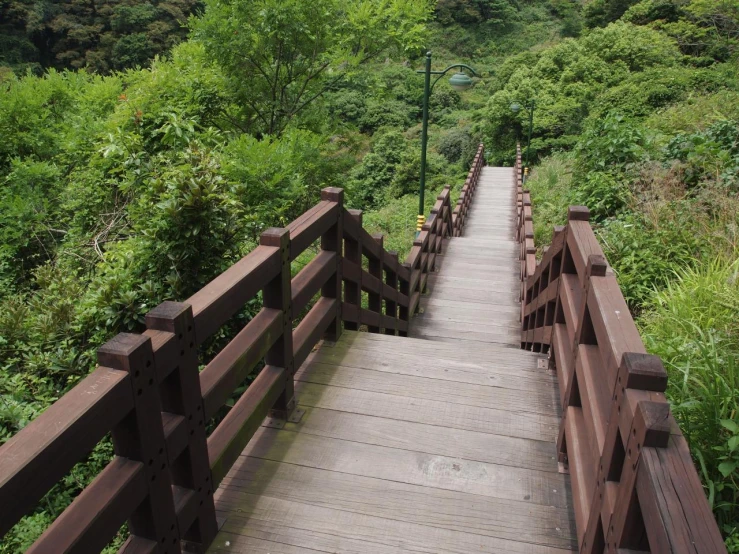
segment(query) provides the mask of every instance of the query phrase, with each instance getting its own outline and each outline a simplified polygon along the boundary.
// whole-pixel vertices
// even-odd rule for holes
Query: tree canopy
[[[149,0],[142,2],[131,0],[70,0],[66,2],[47,0],[1,0],[0,5],[0,64],[22,69],[47,67],[64,68],[85,68],[99,73],[145,65],[156,54],[164,53],[187,35],[187,18],[197,7],[197,0]]]
[[[256,134],[278,135],[284,131],[288,123],[314,100],[339,83],[360,66],[390,50],[409,52],[419,47],[425,35],[425,22],[432,14],[432,2],[424,0],[317,0],[310,2],[299,0],[207,0],[204,17],[192,21],[195,35],[225,70],[235,95],[242,107],[239,119],[244,129]]]

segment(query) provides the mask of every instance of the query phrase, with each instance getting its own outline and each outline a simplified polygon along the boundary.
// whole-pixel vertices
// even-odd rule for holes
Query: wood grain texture
[[[546,415],[558,415],[558,401],[554,387],[546,387],[552,390],[535,389],[528,391],[523,391],[498,387],[482,387],[474,384],[444,381],[437,379],[367,370],[324,364],[313,362],[307,367],[303,366],[296,374],[295,381],[303,381],[346,388],[391,394],[398,393],[416,398],[456,403],[469,406],[486,407],[490,406],[516,413],[530,413]]]
[[[305,407],[305,413],[298,423],[287,422],[285,429],[293,432],[400,449],[428,454],[446,456],[467,460],[542,471],[556,472],[557,468],[551,463],[556,454],[554,443],[448,428],[339,411]]]
[[[474,499],[476,511],[470,511],[470,497],[461,493],[353,475],[333,473],[307,467],[243,457],[238,462],[229,478],[229,486],[221,491],[216,499],[217,504],[224,512],[235,509],[249,500],[247,495],[263,494],[272,497],[374,516],[385,517],[391,513],[400,521],[537,544],[566,548],[572,548],[571,529],[574,524],[568,510],[519,502],[513,502],[479,496]],[[542,525],[532,526],[525,523],[530,516],[536,518]]]
[[[526,502],[534,504],[564,508],[570,505],[571,499],[566,492],[569,482],[569,476],[553,472],[546,472],[461,459],[452,457],[329,438],[277,429],[262,427],[244,451],[244,455],[273,461],[300,465],[337,472],[376,478],[488,497]]]
[[[326,386],[312,383],[297,383],[296,386],[302,406],[312,406],[380,417],[394,420],[424,423],[438,428],[443,427],[538,440],[556,442],[559,425],[559,417],[529,414],[525,417],[492,407],[486,408],[412,398],[404,396]]]
[[[418,269],[409,282],[411,303],[420,302],[423,313],[410,320],[413,338],[345,330],[337,342],[326,341],[306,358],[295,374],[295,395],[303,417],[275,426],[271,421],[259,428],[216,492],[217,511],[225,523],[210,552],[270,552],[290,554],[309,552],[393,553],[414,552],[564,553],[577,548],[569,475],[558,473],[556,444],[560,415],[557,376],[539,367],[540,355],[519,350],[519,252],[515,241],[514,190],[511,168],[484,168],[478,189],[467,184],[454,229],[469,231],[467,236],[442,240],[427,280],[429,294],[418,294],[426,275]],[[435,250],[423,246],[436,227],[432,219],[418,238],[417,264],[430,263]],[[461,225],[469,213],[470,229]]]
[[[258,538],[267,537],[279,543],[308,548],[321,552],[371,554],[396,554],[401,552],[434,553],[504,552],[515,554],[556,554],[570,551],[557,548],[501,539],[417,524],[292,502],[265,496],[254,496],[250,501],[241,505],[241,511],[226,521],[223,530]]]

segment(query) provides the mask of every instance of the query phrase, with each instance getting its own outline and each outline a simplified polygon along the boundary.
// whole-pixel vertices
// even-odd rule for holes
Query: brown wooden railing
[[[689,448],[673,418],[664,393],[668,379],[660,358],[647,354],[614,275],[590,226],[588,209],[578,205],[569,209],[567,226],[555,228],[551,245],[544,251],[541,261],[536,264],[530,197],[520,181],[520,148],[514,172],[518,181],[517,204],[522,286],[522,348],[549,354],[549,367],[558,377],[562,416],[558,445],[560,461],[570,472],[580,552],[722,553],[726,551],[691,458]]]
[[[184,302],[164,302],[146,315],[146,330],[141,334],[120,334],[98,349],[98,368],[0,448],[0,537],[5,533],[110,432],[116,456],[31,547],[30,552],[97,552],[110,542],[126,520],[131,534],[120,552],[131,553],[180,553],[185,540],[190,551],[204,550],[218,531],[212,494],[269,412],[282,419],[290,416],[295,405],[293,376],[320,339],[336,340],[344,327],[355,330],[364,324],[369,332],[406,335],[445,237],[460,235],[484,160],[481,144],[456,207],[452,210],[449,187],[444,188],[403,265],[395,253],[384,250],[382,235],[370,235],[362,226],[362,212],[344,209],[342,189],[323,189],[320,202],[285,228],[265,230],[257,248]],[[260,312],[199,372],[198,348],[261,291],[263,300]],[[206,426],[263,359],[265,366],[208,437]],[[318,254],[293,278],[290,262],[320,240]],[[294,326],[296,317],[309,307],[307,314]],[[364,308],[362,292],[368,293]]]

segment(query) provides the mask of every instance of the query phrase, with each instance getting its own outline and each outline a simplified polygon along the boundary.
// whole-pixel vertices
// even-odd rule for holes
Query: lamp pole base
[[[422,229],[422,228],[425,223],[426,219],[424,215],[418,215],[417,218],[416,232],[419,233]]]

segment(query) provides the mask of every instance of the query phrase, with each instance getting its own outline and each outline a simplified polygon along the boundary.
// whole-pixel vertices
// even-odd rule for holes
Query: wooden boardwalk
[[[416,552],[555,553],[577,549],[569,476],[558,473],[556,445],[560,416],[556,377],[537,365],[543,356],[520,350],[519,272],[515,236],[515,185],[511,168],[484,168],[463,237],[448,239],[427,284],[431,294],[424,297],[409,338],[345,331],[337,343],[325,343],[310,355],[294,377],[298,408],[305,412],[297,423],[266,420],[215,492],[215,503],[221,528],[209,552],[310,553],[385,553]]]
[[[342,188],[323,188],[320,202],[283,228],[265,229],[257,247],[185,301],[165,301],[148,312],[143,333],[119,333],[99,348],[97,368],[0,447],[0,539],[25,516],[46,505],[45,496],[108,435],[116,454],[31,546],[27,552],[84,553],[102,551],[126,522],[129,535],[118,554],[178,554],[182,552],[323,553],[579,553],[727,554],[684,437],[666,401],[667,373],[659,357],[648,354],[583,206],[570,206],[566,226],[555,227],[550,244],[537,262],[530,194],[523,187],[520,147],[514,168],[484,168],[484,145],[480,144],[456,203],[445,186],[403,263],[362,226],[362,211],[345,209]],[[214,357],[202,358],[201,347],[251,300],[262,308]],[[320,241],[320,249],[296,275],[290,264]],[[235,403],[232,396],[257,367],[263,367]]]

